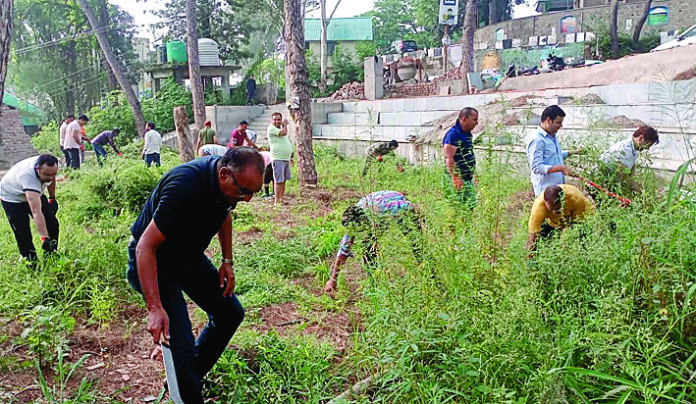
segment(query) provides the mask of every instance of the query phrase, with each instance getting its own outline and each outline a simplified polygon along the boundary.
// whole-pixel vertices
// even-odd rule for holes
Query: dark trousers
[[[255,94],[255,89],[251,90],[248,90],[247,93],[246,105],[251,105],[254,100]]]
[[[97,161],[100,166],[104,165],[101,159],[101,158],[105,158],[107,154],[105,150],[102,145],[96,144],[92,144],[92,145],[94,149]]]
[[[145,161],[148,167],[150,167],[152,163],[154,163],[158,166],[160,166],[160,154],[158,153],[154,153],[150,154],[145,155]]]
[[[16,203],[2,201],[2,205],[13,231],[21,256],[31,261],[35,261],[37,258],[36,250],[33,243],[30,222],[32,215],[28,202]],[[54,209],[50,205],[45,195],[41,195],[41,209],[46,223],[48,234],[51,239],[58,240],[59,236],[59,223],[56,217]]]
[[[244,309],[234,294],[226,299],[222,295],[223,290],[219,285],[219,274],[215,267],[205,255],[201,255],[191,266],[182,267],[182,264],[158,262],[158,283],[161,303],[169,318],[170,344],[176,370],[178,384],[184,403],[203,404],[200,381],[213,367],[223,353],[232,337],[244,318]],[[183,292],[208,315],[208,322],[198,338],[194,341],[191,322],[188,315],[187,306]],[[135,251],[137,243],[132,240],[128,247],[129,261],[127,277],[132,287],[142,294],[138,275]]]
[[[71,164],[71,156],[67,149],[64,149],[61,145],[61,150],[66,160],[66,167],[69,167]]]
[[[68,166],[74,169],[80,169],[80,149],[78,148],[72,148],[70,149],[65,149],[65,151],[69,154],[70,160],[68,164]]]

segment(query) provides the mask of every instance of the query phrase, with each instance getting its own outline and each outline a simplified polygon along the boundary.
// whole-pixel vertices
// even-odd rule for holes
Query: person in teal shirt
[[[275,205],[283,204],[283,199],[285,192],[285,182],[291,178],[290,164],[293,148],[291,143],[287,135],[288,133],[287,127],[288,121],[283,119],[281,114],[277,112],[272,115],[272,122],[267,129],[267,135],[270,149],[273,171],[275,198]]]

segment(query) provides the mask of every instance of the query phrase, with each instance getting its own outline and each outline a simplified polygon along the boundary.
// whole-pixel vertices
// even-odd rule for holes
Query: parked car
[[[677,35],[676,39],[664,43],[658,46],[651,50],[651,52],[660,51],[673,48],[686,46],[696,44],[696,24],[687,29],[683,32]]]
[[[392,48],[396,53],[401,54],[408,52],[414,52],[418,50],[416,42],[412,40],[399,40],[392,42]]]

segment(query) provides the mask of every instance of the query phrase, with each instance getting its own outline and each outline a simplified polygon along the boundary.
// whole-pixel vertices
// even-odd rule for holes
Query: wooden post
[[[442,57],[443,63],[443,70],[442,75],[446,74],[448,70],[448,52],[449,34],[449,30],[450,26],[445,24],[444,29],[445,31],[443,39],[443,53]]]
[[[182,162],[187,162],[193,160],[195,156],[191,139],[192,139],[185,108],[184,106],[174,107],[173,114],[174,112],[174,121],[177,133],[177,142],[179,157]]]
[[[4,93],[4,85],[6,76],[11,44],[10,40],[12,28],[12,20],[13,0],[0,0],[0,20],[2,24],[0,27],[0,107],[2,104],[2,97]]]

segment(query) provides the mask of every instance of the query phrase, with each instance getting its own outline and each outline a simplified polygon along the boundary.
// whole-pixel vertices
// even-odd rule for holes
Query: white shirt
[[[144,137],[145,143],[144,149],[146,155],[149,154],[160,153],[161,146],[162,142],[161,139],[161,135],[155,130],[150,130],[146,132]]]
[[[68,123],[64,121],[60,126],[59,132],[60,134],[60,146],[63,147],[64,145],[65,137],[68,124]]]
[[[200,157],[207,156],[224,156],[228,149],[224,146],[216,144],[207,144],[200,147],[198,152]]]
[[[635,147],[632,137],[616,143],[600,156],[600,160],[606,164],[612,166],[618,163],[630,169],[634,166],[638,156],[638,152]]]
[[[16,164],[5,174],[0,182],[0,199],[5,202],[18,203],[27,202],[25,191],[35,191],[42,195],[50,183],[42,183],[36,173],[34,166],[38,156],[34,156],[21,161]]]
[[[68,124],[66,130],[64,139],[63,144],[64,149],[72,149],[79,148],[80,144],[74,138],[74,134],[76,134],[78,139],[82,139],[81,127],[78,121],[76,120]]]

